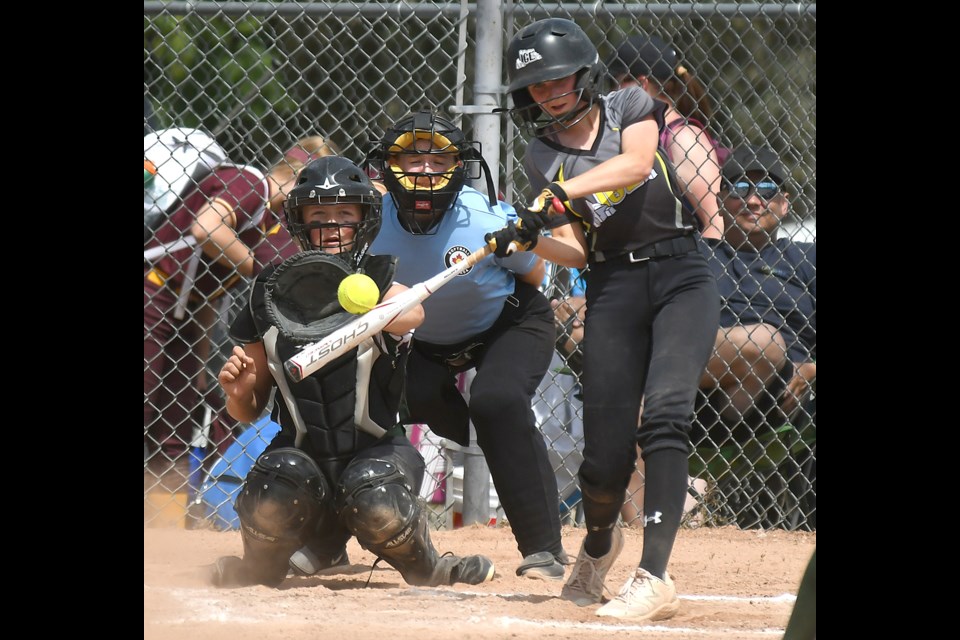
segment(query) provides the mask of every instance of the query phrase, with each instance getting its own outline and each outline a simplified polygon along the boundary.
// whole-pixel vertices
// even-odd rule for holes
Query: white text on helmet
[[[524,49],[519,51],[517,60],[516,61],[516,69],[520,69],[531,63],[542,59],[542,56],[534,49]]]

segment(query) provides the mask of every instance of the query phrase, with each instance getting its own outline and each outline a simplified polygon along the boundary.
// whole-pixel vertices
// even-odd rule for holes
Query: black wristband
[[[545,188],[551,191],[556,197],[560,199],[562,203],[566,203],[569,199],[564,189],[556,182],[550,182]]]

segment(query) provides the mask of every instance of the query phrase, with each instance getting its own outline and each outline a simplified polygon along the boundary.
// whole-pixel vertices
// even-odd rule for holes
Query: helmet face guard
[[[379,145],[368,158],[382,177],[387,188],[397,204],[399,220],[404,228],[414,234],[436,234],[440,220],[455,201],[466,179],[479,177],[482,158],[475,141],[467,141],[461,130],[450,121],[429,111],[421,111],[403,117],[387,130]],[[400,164],[400,155],[454,155],[455,164],[447,171],[405,171]],[[420,141],[429,141],[429,145],[416,144]]]
[[[510,113],[518,128],[536,137],[571,127],[586,117],[599,95],[599,87],[602,68],[596,48],[581,28],[569,19],[549,18],[532,23],[516,34],[508,46],[507,53],[509,91],[513,104]],[[578,94],[578,101],[568,112],[557,117],[550,114],[529,95],[528,86],[572,76],[577,76],[573,91],[563,95]]]
[[[367,252],[379,232],[381,226],[382,197],[365,173],[357,166],[348,160],[337,155],[315,159],[302,169],[296,180],[296,185],[284,203],[287,226],[292,236],[304,251],[325,248],[311,244],[311,230],[336,229],[341,232],[344,227],[354,228],[355,233],[352,240],[340,244],[340,257],[356,268]],[[362,211],[362,221],[347,224],[334,222],[328,223],[314,222],[308,223],[304,222],[303,207],[310,205],[333,205],[338,204],[359,204]]]

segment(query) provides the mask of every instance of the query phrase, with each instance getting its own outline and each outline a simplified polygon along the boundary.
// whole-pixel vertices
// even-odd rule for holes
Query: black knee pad
[[[388,548],[401,544],[409,537],[412,525],[420,514],[419,501],[407,479],[395,463],[380,459],[360,459],[354,461],[344,470],[336,491],[336,507],[344,524],[365,548],[381,548],[384,544]]]
[[[324,510],[324,503],[331,499],[329,485],[316,463],[301,450],[293,448],[280,448],[261,455],[248,475],[236,503],[236,510],[240,520],[244,541],[254,545],[295,545],[290,553],[298,547],[305,534],[314,530]]]

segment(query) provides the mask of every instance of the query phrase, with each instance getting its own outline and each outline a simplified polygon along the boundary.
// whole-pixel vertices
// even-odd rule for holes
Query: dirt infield
[[[348,549],[352,564],[334,575],[288,578],[279,589],[260,587],[219,591],[203,582],[203,567],[220,555],[241,554],[239,533],[166,529],[144,529],[144,640],[256,640],[359,639],[398,640],[469,639],[556,640],[574,638],[656,638],[679,640],[781,638],[802,574],[816,544],[816,533],[743,531],[733,528],[682,530],[669,565],[681,598],[681,612],[671,620],[644,626],[598,618],[593,607],[581,608],[557,598],[562,583],[536,581],[514,576],[520,557],[509,529],[474,526],[454,531],[433,532],[439,552],[484,553],[496,561],[496,579],[481,586],[460,585],[436,588],[416,588],[406,585],[396,571],[382,563],[370,575],[374,558],[351,540]],[[608,588],[617,589],[640,558],[642,532],[626,529],[626,548],[608,578]],[[564,547],[575,558],[584,530],[564,528]]]

